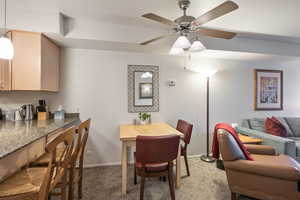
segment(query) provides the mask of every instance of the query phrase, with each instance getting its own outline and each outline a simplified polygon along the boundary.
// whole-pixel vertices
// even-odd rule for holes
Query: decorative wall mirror
[[[141,112],[158,112],[159,110],[159,66],[133,65],[129,65],[128,68],[128,112],[132,113]]]

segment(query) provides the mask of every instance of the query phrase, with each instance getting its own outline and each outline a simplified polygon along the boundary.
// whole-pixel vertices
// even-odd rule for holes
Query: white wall
[[[160,112],[151,114],[154,121],[165,121],[173,125],[181,118],[192,122],[195,126],[189,152],[191,154],[199,154],[205,152],[206,100],[206,81],[197,74],[183,70],[183,58],[179,57],[145,54],[73,49],[65,49],[62,56],[61,91],[56,94],[25,92],[0,93],[0,107],[31,101],[42,97],[47,99],[53,109],[61,103],[68,112],[80,112],[83,119],[92,117],[92,128],[87,150],[86,164],[91,165],[115,163],[120,162],[121,146],[119,139],[119,124],[131,123],[138,114],[128,114],[127,109],[127,64],[159,65],[160,69]],[[192,66],[203,68],[215,68],[220,71],[211,79],[211,130],[216,122],[237,122],[244,118],[271,115],[297,116],[300,111],[298,88],[300,71],[298,68],[300,61],[293,61],[285,63],[271,61],[242,61],[192,58]],[[271,68],[284,70],[284,111],[268,112],[254,112],[253,107],[253,68]],[[170,88],[166,85],[168,80],[177,80],[177,87]]]
[[[195,126],[189,152],[191,154],[199,154],[205,152],[206,98],[206,81],[197,74],[183,70],[183,58],[170,56],[164,56],[145,54],[127,53],[74,49],[66,49],[63,55],[62,90],[52,104],[63,104],[68,112],[80,111],[82,118],[92,117],[92,132],[89,142],[87,154],[87,164],[119,163],[121,150],[118,125],[122,124],[131,123],[138,114],[128,114],[127,109],[127,64],[159,65],[160,69],[160,112],[152,114],[154,121],[167,121],[174,126],[179,118],[185,119],[192,122]],[[237,122],[244,118],[271,115],[298,115],[300,107],[295,104],[300,97],[295,91],[297,87],[286,80],[291,79],[297,80],[297,64],[293,63],[287,64],[269,61],[259,62],[228,61],[212,59],[208,60],[196,58],[192,60],[192,64],[200,68],[211,67],[217,68],[219,72],[211,79],[211,127],[217,122]],[[280,112],[254,112],[253,107],[253,68],[271,68],[284,69],[284,80],[285,110]],[[169,79],[177,81],[177,86],[173,88],[168,88],[167,83]]]

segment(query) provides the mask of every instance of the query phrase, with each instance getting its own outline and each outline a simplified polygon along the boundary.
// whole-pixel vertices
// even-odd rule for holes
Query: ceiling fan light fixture
[[[191,43],[190,42],[186,36],[180,36],[175,42],[173,46],[173,48],[177,48],[186,49],[191,47]]]
[[[197,52],[205,50],[206,48],[199,40],[195,40],[197,41],[194,41],[190,49],[191,52]]]
[[[180,55],[184,54],[184,50],[182,48],[178,48],[172,47],[170,51],[169,52],[170,55]]]

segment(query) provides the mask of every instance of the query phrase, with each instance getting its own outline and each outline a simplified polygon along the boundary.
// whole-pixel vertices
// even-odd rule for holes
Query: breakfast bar
[[[73,115],[61,120],[55,120],[53,119],[41,121],[36,120],[26,121],[0,121],[0,139],[1,143],[0,148],[0,181],[19,170],[21,168],[25,166],[39,157],[44,153],[44,148],[48,141],[55,137],[57,133],[67,128],[80,123],[79,116],[77,115]]]

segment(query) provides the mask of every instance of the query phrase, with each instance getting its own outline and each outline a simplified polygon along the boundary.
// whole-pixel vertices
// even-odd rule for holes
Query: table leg
[[[127,146],[126,142],[122,142],[122,156],[121,160],[122,168],[122,195],[126,195],[127,191],[127,171],[128,165],[127,167],[128,159]]]
[[[176,188],[180,188],[181,172],[181,146],[179,143],[178,154],[176,161]]]

